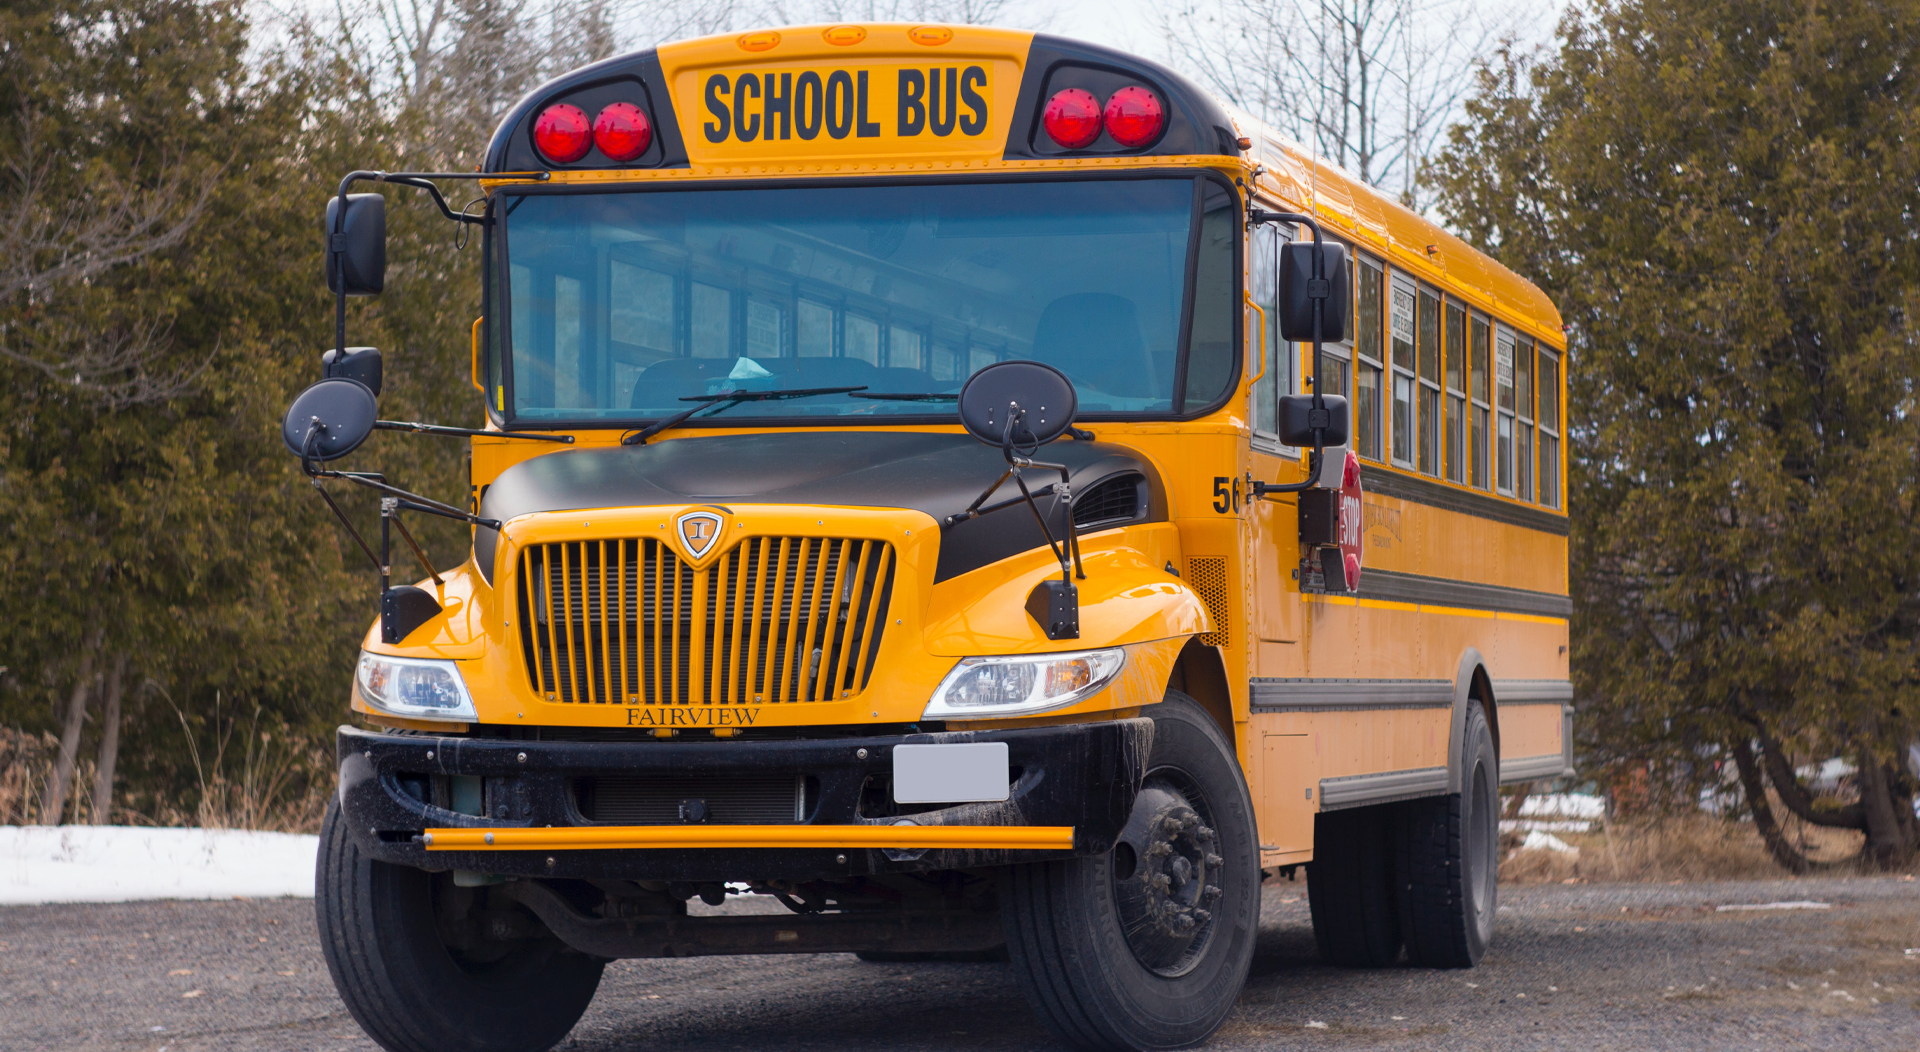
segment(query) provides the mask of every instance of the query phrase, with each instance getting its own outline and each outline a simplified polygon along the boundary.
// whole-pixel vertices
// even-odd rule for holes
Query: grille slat
[[[528,673],[536,692],[551,702],[604,704],[747,704],[835,700],[864,691],[883,630],[895,563],[891,544],[848,538],[749,537],[698,571],[659,538],[622,538],[529,545],[520,555],[517,606]]]

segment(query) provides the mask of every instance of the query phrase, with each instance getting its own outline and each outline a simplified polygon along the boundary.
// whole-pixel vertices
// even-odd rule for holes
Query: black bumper
[[[545,742],[385,733],[341,726],[338,735],[342,819],[362,850],[383,861],[431,870],[469,870],[519,876],[702,881],[810,880],[879,873],[982,867],[1105,852],[1124,825],[1143,778],[1152,739],[1152,720],[1135,719],[1020,730],[969,731],[819,740]],[[950,742],[1005,742],[1016,777],[1007,802],[966,804],[910,813],[915,823],[925,825],[1072,826],[1075,840],[1072,851],[950,850],[895,852],[865,849],[647,849],[430,852],[415,838],[427,828],[508,828],[593,826],[576,805],[574,781],[599,776],[757,776],[792,773],[816,787],[805,825],[891,824],[895,814],[862,814],[862,802],[888,801],[894,745]],[[458,813],[445,806],[444,776],[480,776],[489,817]]]

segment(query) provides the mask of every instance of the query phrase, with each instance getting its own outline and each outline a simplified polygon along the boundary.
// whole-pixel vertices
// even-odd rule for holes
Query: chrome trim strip
[[[1574,773],[1567,757],[1561,753],[1501,760],[1499,767],[1501,784],[1556,778]]]
[[[1454,684],[1446,680],[1393,679],[1276,678],[1267,677],[1250,680],[1250,711],[1258,713],[1309,711],[1448,708],[1453,704]]]
[[[1445,794],[1448,790],[1448,769],[1443,766],[1320,779],[1319,787],[1321,811],[1327,811]]]
[[[1572,608],[1569,596],[1487,584],[1368,568],[1362,573],[1358,595],[1362,598],[1565,618],[1571,616]]]
[[[1494,700],[1499,705],[1537,703],[1570,703],[1573,698],[1573,687],[1569,680],[1492,680]]]

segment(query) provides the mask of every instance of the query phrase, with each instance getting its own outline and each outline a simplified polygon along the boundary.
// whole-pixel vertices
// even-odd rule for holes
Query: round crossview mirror
[[[366,386],[354,380],[336,378],[322,380],[309,387],[296,398],[283,420],[283,441],[296,456],[310,456],[317,461],[329,461],[348,455],[360,446],[372,431],[377,417],[376,398]]]
[[[958,412],[963,425],[969,433],[984,443],[1001,447],[1010,437],[1013,447],[1032,448],[1055,440],[1071,426],[1077,409],[1077,397],[1070,380],[1058,370],[1038,362],[1018,360],[994,363],[973,374],[958,396]]]

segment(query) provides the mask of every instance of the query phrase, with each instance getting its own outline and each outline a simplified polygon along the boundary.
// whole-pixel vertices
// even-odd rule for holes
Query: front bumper
[[[341,727],[338,736],[341,817],[362,850],[381,861],[431,870],[467,870],[518,876],[645,880],[740,881],[837,879],[864,874],[983,867],[1105,852],[1125,824],[1144,775],[1152,740],[1152,720],[1132,719],[1017,730],[968,731],[816,740],[553,742],[430,736]],[[919,826],[1072,826],[1071,850],[712,847],[430,851],[420,839],[428,829],[597,829],[577,807],[574,780],[604,776],[710,777],[794,774],[816,787],[801,826],[888,826],[902,820],[886,808],[894,745],[1004,741],[1015,777],[1008,800],[914,811],[906,816]],[[484,781],[488,817],[464,814],[432,802],[444,796],[431,788],[441,776],[477,776]],[[702,836],[726,840],[726,824],[700,826]]]

